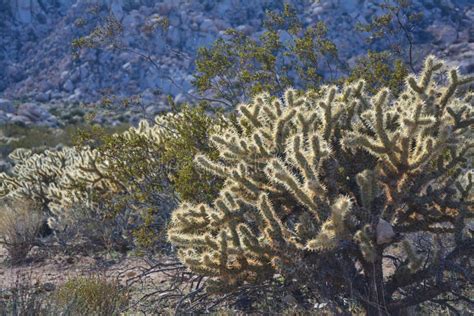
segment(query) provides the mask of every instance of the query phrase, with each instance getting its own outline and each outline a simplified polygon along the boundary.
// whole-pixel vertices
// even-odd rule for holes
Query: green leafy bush
[[[198,106],[194,108],[184,106],[176,112],[157,117],[154,125],[142,120],[138,127],[121,134],[108,135],[96,130],[91,133],[82,133],[80,143],[94,147],[101,165],[106,165],[103,174],[114,181],[118,189],[97,195],[97,199],[101,201],[102,207],[109,216],[120,213],[126,208],[141,216],[133,226],[133,235],[139,245],[149,249],[166,249],[164,227],[168,220],[171,209],[175,208],[179,200],[208,201],[216,195],[220,186],[220,181],[213,176],[195,168],[193,161],[194,155],[199,152],[215,155],[215,149],[208,144],[209,134],[224,127],[226,123],[221,115],[210,116],[206,113],[205,108]]]
[[[315,25],[305,26],[291,5],[286,3],[282,12],[267,12],[264,32],[256,39],[252,36],[236,30],[230,29],[226,31],[226,37],[217,39],[210,48],[203,47],[199,49],[196,61],[196,71],[194,84],[199,91],[207,93],[233,108],[238,102],[249,99],[259,93],[266,91],[272,94],[281,94],[287,87],[296,86],[306,89],[314,89],[320,86],[324,80],[322,73],[323,67],[333,75],[341,65],[338,59],[337,46],[327,37],[328,31],[322,20]]]
[[[173,215],[169,230],[169,240],[177,247],[180,258],[191,270],[209,278],[209,290],[227,292],[246,284],[261,284],[280,275],[289,288],[297,288],[301,296],[314,303],[326,298],[347,309],[348,302],[354,300],[370,314],[397,314],[406,308],[427,301],[433,301],[441,294],[450,293],[462,300],[469,287],[469,261],[474,243],[468,224],[474,215],[472,211],[472,132],[474,95],[460,88],[474,79],[462,78],[455,69],[447,69],[443,63],[429,56],[419,76],[408,75],[406,88],[397,96],[393,97],[388,89],[381,89],[373,98],[367,93],[364,80],[346,86],[341,90],[334,86],[322,86],[320,93],[309,92],[302,94],[290,89],[286,91],[283,101],[266,94],[259,95],[249,104],[242,104],[237,111],[237,123],[222,133],[214,134],[210,139],[219,152],[218,161],[199,154],[195,160],[202,168],[222,178],[224,185],[218,197],[210,204],[181,203]],[[388,264],[394,269],[383,269]]]
[[[346,79],[348,83],[356,82],[362,79],[366,82],[366,91],[372,94],[376,94],[381,89],[385,87],[389,88],[392,94],[397,95],[403,90],[406,82],[405,80],[408,74],[408,68],[401,59],[394,58],[394,56],[387,51],[381,52],[373,52],[369,51],[367,55],[357,59],[356,63],[352,69],[350,76]]]

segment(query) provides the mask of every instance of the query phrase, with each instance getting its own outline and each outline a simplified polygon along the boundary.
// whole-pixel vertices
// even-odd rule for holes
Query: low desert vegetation
[[[0,240],[13,266],[26,262],[33,246],[55,254],[119,257],[140,256],[145,263],[119,272],[121,279],[103,276],[76,276],[56,286],[19,285],[0,297],[0,313],[23,315],[30,305],[34,315],[200,314],[232,315],[249,314],[354,314],[358,315],[463,314],[472,313],[473,199],[473,76],[465,76],[432,55],[418,66],[413,56],[414,38],[406,30],[415,28],[418,17],[403,0],[396,6],[386,6],[387,15],[358,28],[380,42],[387,35],[400,39],[399,46],[370,52],[358,59],[352,69],[338,58],[338,51],[322,23],[306,28],[291,7],[267,15],[266,30],[257,39],[232,29],[213,45],[198,52],[194,85],[204,97],[195,99],[197,104],[176,104],[170,99],[171,112],[140,121],[138,125],[115,130],[102,126],[89,126],[70,136],[68,131],[65,144],[42,150],[16,144],[7,150],[12,168],[0,174]],[[108,18],[114,29],[99,25],[94,36],[75,40],[75,49],[108,47],[119,42],[118,21]],[[321,70],[332,65],[343,75],[325,79]],[[281,41],[282,32],[292,40]],[[168,27],[165,19],[159,29]]]
[[[85,227],[77,234],[90,237],[90,244],[100,244],[100,235],[121,248],[111,248],[124,253],[140,245],[163,250],[169,237],[169,254],[176,253],[181,262],[171,270],[184,269],[199,279],[195,297],[183,291],[177,307],[194,305],[194,299],[211,301],[219,297],[234,297],[216,303],[243,311],[262,310],[261,295],[269,295],[282,310],[293,306],[310,311],[317,305],[337,311],[359,311],[370,314],[400,314],[413,307],[420,311],[437,305],[459,308],[472,292],[469,258],[472,254],[472,112],[473,94],[465,88],[474,78],[465,77],[430,55],[420,75],[408,75],[404,90],[392,93],[389,88],[382,88],[373,96],[362,79],[342,86],[322,86],[318,92],[287,89],[283,97],[259,94],[249,103],[240,105],[232,115],[211,115],[202,110],[186,108],[157,118],[153,124],[144,121],[124,133],[85,138],[96,142],[35,155],[27,150],[17,150],[12,154],[15,164],[12,174],[2,174],[2,194],[9,199],[32,198],[42,212],[35,213],[26,205],[8,206],[2,214],[3,240],[14,263],[23,260],[34,243],[44,215],[57,236],[68,227]],[[67,283],[57,295],[77,295],[82,305],[106,284],[76,279]],[[104,297],[105,308],[112,308]],[[94,309],[103,306],[94,301]]]
[[[107,280],[99,276],[93,276],[91,277],[82,277],[72,278],[58,288],[53,296],[53,301],[58,310],[65,311],[69,315],[117,315],[126,305],[128,301],[127,293],[123,291],[118,283]]]
[[[8,200],[2,199],[3,204],[0,208],[0,243],[8,253],[9,258],[12,264],[18,264],[25,261],[31,249],[36,243],[45,221],[44,215],[34,201]]]

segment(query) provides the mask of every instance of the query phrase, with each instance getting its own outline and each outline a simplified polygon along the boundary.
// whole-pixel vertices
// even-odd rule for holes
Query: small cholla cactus
[[[48,150],[39,154],[34,154],[31,150],[23,149],[18,149],[11,153],[9,157],[12,161],[14,165],[13,170],[9,173],[0,173],[0,197],[7,197],[20,198],[27,197],[39,203],[46,209],[51,201],[49,193],[50,188],[59,182],[64,175],[65,169],[75,163],[78,152],[72,148],[65,148],[58,151],[52,151]]]
[[[64,217],[71,206],[76,202],[86,203],[91,200],[88,196],[90,189],[101,190],[111,190],[117,186],[111,178],[105,176],[106,167],[103,162],[99,162],[98,152],[87,148],[79,149],[66,147],[59,150],[48,150],[34,155],[30,150],[18,149],[11,154],[10,158],[14,164],[13,170],[9,173],[0,173],[0,198],[11,198],[20,200],[26,198],[30,199],[41,205],[43,211],[46,215],[51,216],[50,223],[58,223],[58,218]]]
[[[397,313],[403,309],[453,291],[461,295],[465,284],[471,282],[467,258],[473,253],[474,243],[467,227],[472,218],[472,177],[462,177],[472,170],[472,135],[474,95],[462,89],[474,78],[462,78],[455,69],[450,69],[433,57],[427,57],[420,76],[409,76],[405,90],[395,99],[386,88],[371,97],[365,91],[363,82],[347,85],[341,90],[334,86],[323,87],[319,92],[302,93],[288,88],[282,100],[263,93],[237,109],[237,122],[223,133],[215,134],[211,140],[221,155],[217,162],[199,154],[194,161],[203,169],[224,179],[224,187],[211,205],[182,203],[173,214],[168,234],[170,242],[177,247],[180,258],[192,270],[209,278],[210,290],[228,291],[245,284],[267,281],[281,274],[289,284],[306,290],[302,292],[334,299],[344,305],[345,298],[355,298],[370,313],[379,315]]]
[[[136,128],[132,127],[123,133],[106,135],[96,132],[81,134],[83,142],[75,147],[56,150],[48,150],[34,155],[30,150],[19,149],[10,156],[14,166],[9,172],[0,173],[0,204],[7,198],[21,199],[28,198],[40,204],[44,213],[49,217],[47,223],[49,227],[61,232],[89,221],[92,216],[105,227],[111,225],[125,235],[137,245],[158,250],[166,241],[166,232],[161,229],[168,220],[171,210],[176,207],[177,198],[186,198],[199,191],[194,200],[204,200],[219,190],[210,186],[216,183],[213,179],[202,177],[194,168],[192,161],[193,153],[198,150],[211,151],[207,143],[207,137],[201,137],[211,131],[217,131],[224,124],[216,118],[206,115],[203,108],[198,107],[192,109],[185,107],[178,113],[171,113],[156,117],[154,125],[142,120]],[[202,179],[205,184],[200,186],[189,185],[181,179]],[[100,145],[92,149],[86,145],[91,140]]]
[[[107,150],[101,151],[87,147],[79,148],[72,148],[66,147],[59,150],[47,150],[41,153],[34,154],[31,150],[18,149],[9,156],[14,166],[10,172],[0,173],[0,198],[13,198],[21,200],[26,197],[39,203],[46,214],[50,216],[48,223],[58,227],[67,222],[68,213],[74,204],[80,204],[84,206],[94,207],[96,202],[104,199],[104,195],[112,196],[127,193],[133,190],[131,186],[132,181],[126,183],[115,168],[113,158],[109,159]],[[169,126],[175,117],[174,113],[166,116],[157,117],[154,124],[150,125],[147,121],[142,121],[137,128],[131,128],[122,134],[113,135],[123,143],[128,141],[132,143],[138,139],[144,139],[147,144],[154,144],[158,147],[164,137],[172,137],[173,129]],[[152,166],[159,163],[159,156],[149,155],[141,163]],[[137,173],[132,183],[139,183],[144,182]]]

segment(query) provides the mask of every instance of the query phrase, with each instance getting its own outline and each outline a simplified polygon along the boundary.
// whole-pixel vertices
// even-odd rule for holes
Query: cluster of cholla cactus
[[[65,147],[58,150],[49,150],[39,153],[34,153],[30,150],[24,149],[18,149],[11,154],[10,158],[14,166],[9,172],[0,173],[0,198],[31,199],[39,203],[42,207],[44,212],[51,217],[49,221],[50,225],[58,225],[63,221],[67,221],[68,213],[75,204],[88,207],[95,207],[98,201],[103,201],[105,195],[111,196],[131,192],[131,181],[127,182],[118,173],[114,165],[116,157],[111,156],[109,151],[92,149],[88,147],[79,148],[73,147]],[[154,144],[158,146],[164,137],[172,137],[173,131],[170,125],[176,115],[170,115],[157,117],[154,124],[150,124],[146,121],[142,121],[137,128],[132,128],[121,134],[114,135],[120,142],[135,141],[139,139],[145,139],[147,144]],[[142,164],[151,165],[156,164],[160,157],[148,154]],[[142,183],[143,181],[137,177],[133,183]],[[131,161],[120,161],[125,165]]]
[[[385,88],[372,97],[365,93],[363,81],[342,87],[324,86],[320,90],[303,93],[289,88],[281,100],[266,94],[257,95],[250,104],[241,104],[237,110],[237,121],[223,133],[212,136],[211,141],[219,150],[220,158],[217,162],[201,155],[196,157],[195,162],[205,170],[226,180],[219,195],[210,205],[182,203],[173,214],[168,234],[182,261],[192,270],[209,278],[210,287],[217,291],[228,291],[245,284],[260,283],[282,275],[286,282],[307,290],[299,293],[318,293],[334,299],[354,298],[370,312],[380,314],[391,313],[448,292],[462,297],[463,284],[472,284],[472,275],[468,267],[474,244],[468,227],[473,215],[472,184],[473,112],[474,95],[465,88],[474,78],[465,78],[433,57],[428,57],[420,76],[408,76],[406,87],[396,99]]]
[[[10,156],[14,166],[11,172],[0,173],[0,198],[7,198],[20,199],[28,198],[40,204],[44,212],[54,218],[59,218],[70,207],[76,202],[87,202],[91,200],[87,198],[87,187],[102,189],[110,189],[113,183],[102,175],[106,167],[103,162],[99,162],[97,152],[86,148],[82,150],[66,147],[59,150],[47,150],[41,153],[34,153],[30,150],[24,149],[17,149]]]

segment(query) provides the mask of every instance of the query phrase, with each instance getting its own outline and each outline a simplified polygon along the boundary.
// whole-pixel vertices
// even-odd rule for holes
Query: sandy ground
[[[124,285],[150,266],[150,262],[142,258],[136,257],[111,258],[106,256],[86,257],[88,256],[57,256],[50,258],[37,259],[33,262],[26,263],[21,265],[12,266],[7,263],[7,252],[0,246],[0,291],[12,288],[19,282],[28,282],[32,285],[45,284],[51,284],[55,287],[65,282],[70,278],[80,276],[101,276],[113,280],[117,280]],[[158,273],[155,275],[148,275],[149,278],[156,280],[164,277]],[[162,258],[161,261],[167,260],[167,258]]]

